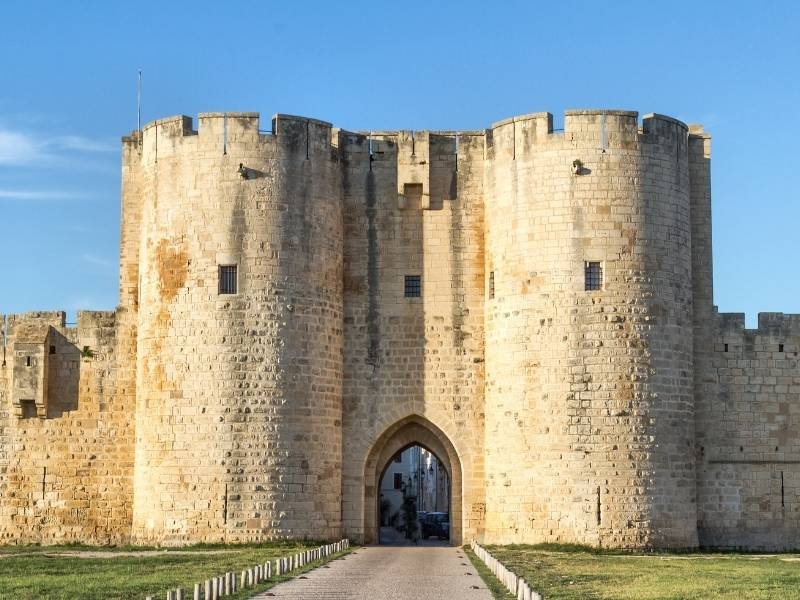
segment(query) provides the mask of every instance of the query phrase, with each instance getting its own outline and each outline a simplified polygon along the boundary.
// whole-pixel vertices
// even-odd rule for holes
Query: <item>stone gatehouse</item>
[[[760,314],[758,329],[745,329],[743,314],[717,314],[712,297],[710,135],[667,116],[615,110],[568,110],[563,131],[554,130],[549,112],[509,118],[485,130],[348,132],[310,118],[277,114],[265,127],[256,113],[209,113],[158,120],[123,139],[120,298],[115,312],[79,312],[77,326],[66,326],[63,312],[0,316],[0,538],[4,543],[81,541],[175,544],[307,537],[376,540],[378,479],[388,460],[415,443],[435,453],[450,474],[452,542],[572,542],[615,547],[739,547],[776,549],[800,546],[800,315]]]

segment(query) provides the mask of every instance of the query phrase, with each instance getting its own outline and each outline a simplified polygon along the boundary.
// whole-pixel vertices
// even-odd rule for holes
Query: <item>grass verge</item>
[[[539,545],[486,546],[485,548],[514,572],[522,576],[548,600],[577,600],[592,599],[613,600],[769,600],[779,598],[783,600],[800,600],[800,554],[769,554],[694,552],[677,553],[659,552],[649,553],[601,550],[577,546]]]
[[[202,545],[168,550],[148,555],[125,555],[129,552],[139,553],[143,548],[133,547],[118,548],[75,546],[26,547],[6,548],[0,553],[0,598],[63,600],[79,598],[83,600],[142,600],[148,595],[164,599],[168,590],[182,587],[190,598],[194,583],[231,571],[239,574],[243,569],[320,545],[313,542],[278,542],[276,543],[236,545]],[[252,587],[229,598],[233,600],[242,600],[345,554],[350,550],[309,564],[287,575],[276,577],[261,585]],[[84,556],[64,555],[78,551]]]
[[[515,600],[515,597],[511,595],[502,583],[476,555],[472,551],[468,545],[464,545],[462,549],[468,557],[483,581],[492,594],[495,600]]]

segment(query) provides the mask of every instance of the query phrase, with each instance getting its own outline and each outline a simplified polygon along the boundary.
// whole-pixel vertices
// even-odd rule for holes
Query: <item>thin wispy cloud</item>
[[[61,224],[56,228],[62,231],[66,231],[72,233],[89,233],[91,230],[91,228],[85,225],[74,223],[68,224]]]
[[[26,190],[0,189],[0,200],[71,200],[88,198],[88,194],[80,194],[68,191],[52,190]]]
[[[75,312],[83,310],[113,310],[117,300],[110,297],[100,296],[85,295],[83,296],[72,296],[68,297],[63,308],[73,314],[68,314],[68,321],[73,323],[77,320]]]
[[[720,119],[718,114],[714,113],[708,113],[703,116],[701,122],[705,127],[712,127],[716,126]]]
[[[35,161],[41,150],[38,144],[31,136],[18,132],[0,129],[0,164],[15,165],[24,164]]]
[[[109,153],[119,151],[116,145],[102,141],[95,140],[80,136],[64,136],[56,138],[53,142],[54,147],[61,150],[73,150],[81,152],[92,152]]]
[[[71,154],[77,153],[86,154],[99,154],[112,153],[117,150],[114,144],[105,141],[92,139],[82,136],[68,135],[46,138],[34,133],[6,128],[0,126],[0,166],[25,166],[35,164],[48,164],[69,158]]]
[[[94,265],[108,268],[116,266],[116,262],[110,258],[89,253],[84,253],[79,257],[85,262]]]

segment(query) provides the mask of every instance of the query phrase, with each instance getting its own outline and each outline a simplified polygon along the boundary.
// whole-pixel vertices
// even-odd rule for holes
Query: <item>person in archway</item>
[[[418,542],[418,538],[417,511],[415,499],[410,496],[405,496],[401,508],[403,515],[405,534],[406,539],[410,540],[417,545]]]

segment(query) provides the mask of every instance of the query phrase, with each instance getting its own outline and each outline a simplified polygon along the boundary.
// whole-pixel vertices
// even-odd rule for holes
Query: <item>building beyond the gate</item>
[[[384,526],[402,523],[405,517],[402,510],[403,501],[407,498],[411,498],[416,508],[424,513],[449,511],[449,485],[447,471],[431,452],[419,446],[412,446],[401,452],[387,465],[382,477],[379,493],[380,520]]]
[[[800,548],[800,316],[762,312],[757,329],[745,329],[743,314],[717,314],[712,298],[710,136],[673,118],[616,110],[567,111],[563,130],[555,130],[548,112],[510,118],[478,131],[352,133],[313,119],[278,114],[266,132],[256,113],[210,113],[161,119],[123,139],[120,301],[115,312],[79,312],[77,325],[67,326],[62,311],[0,316],[0,542],[176,544],[294,538],[376,540],[379,476],[396,453],[416,443],[435,453],[450,474],[452,542],[579,542],[607,547],[740,547],[766,549]]]

